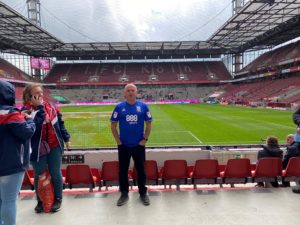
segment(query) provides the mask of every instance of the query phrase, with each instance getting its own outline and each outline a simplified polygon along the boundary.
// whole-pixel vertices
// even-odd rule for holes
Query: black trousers
[[[147,190],[146,183],[146,177],[144,165],[145,161],[145,146],[137,145],[139,146],[132,147],[128,147],[123,145],[119,145],[118,148],[119,170],[119,178],[120,192],[124,193],[128,193],[129,189],[128,176],[128,171],[131,157],[133,158],[136,171],[137,171],[137,177],[138,187],[140,195],[146,194]]]

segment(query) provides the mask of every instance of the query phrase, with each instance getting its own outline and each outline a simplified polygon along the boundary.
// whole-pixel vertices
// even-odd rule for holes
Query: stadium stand
[[[300,52],[300,41],[296,41],[298,42],[291,43],[271,51],[269,51],[261,55],[243,68],[240,72],[237,73],[237,75],[242,74],[245,76],[245,74],[251,74],[261,71],[274,71],[284,66],[286,66],[290,67],[291,62],[292,63],[299,62]]]
[[[260,80],[253,81],[250,83],[236,83],[229,84],[224,86],[225,93],[221,96],[228,101],[241,102],[241,101],[245,102],[254,101],[268,101],[285,102],[289,103],[293,102],[291,97],[295,96],[295,100],[298,100],[298,95],[294,96],[299,93],[294,91],[298,90],[300,84],[299,77],[296,75],[294,76],[278,78],[278,79],[271,78]],[[289,92],[292,92],[296,94],[287,95]],[[287,99],[291,98],[291,100]]]
[[[178,85],[180,84],[168,85],[141,84],[137,85],[139,90],[139,94],[138,98],[149,101],[155,101],[175,99],[203,99],[215,92],[221,89],[217,86],[211,86],[192,84],[186,84]],[[124,85],[114,86],[106,86],[99,85],[101,86],[78,87],[78,86],[69,87],[66,89],[62,87],[58,87],[57,89],[51,89],[51,96],[60,96],[73,102],[89,102],[114,101],[112,102],[123,100],[123,89]]]
[[[116,63],[94,64],[57,64],[54,66],[45,80],[46,83],[83,83],[94,82],[112,84],[112,83],[133,82],[139,83],[140,82],[159,82],[157,83],[166,82],[180,83],[181,81],[200,82],[205,82],[203,83],[225,79],[231,79],[231,77],[223,62],[219,61],[213,62],[208,61],[206,62],[192,62],[170,63],[122,63],[118,64]]]
[[[222,62],[195,62],[173,63],[161,63],[95,64],[58,64],[53,67],[50,73],[44,81],[46,85],[49,83],[56,83],[63,86],[45,88],[45,95],[50,96],[58,102],[66,103],[73,102],[85,102],[118,101],[122,100],[122,86],[109,86],[109,84],[114,84],[123,85],[124,80],[121,78],[126,78],[126,82],[132,82],[140,83],[139,88],[140,94],[138,98],[149,101],[155,101],[173,99],[206,99],[214,93],[219,92],[224,93],[220,96],[223,100],[234,103],[254,101],[292,103],[296,105],[300,103],[300,94],[299,89],[300,83],[297,74],[288,75],[274,76],[243,82],[220,85],[217,82],[230,79],[228,71]],[[20,80],[25,82],[36,80],[25,74],[5,60],[1,59],[1,76],[7,79]],[[281,48],[273,58],[279,57],[285,60],[289,60],[289,57],[297,57],[298,49],[300,43],[297,42]],[[24,83],[16,83],[16,94],[17,102],[21,104],[22,94]],[[85,87],[78,85],[91,84],[93,86]],[[268,52],[260,57],[270,57]],[[181,82],[193,82],[196,84],[187,84]],[[258,58],[258,63],[262,60]],[[262,68],[262,64],[258,67]]]
[[[5,60],[0,58],[0,77],[6,79],[16,81],[27,81],[36,82],[37,80],[30,76],[26,74],[22,71]]]
[[[24,87],[16,87],[15,89],[16,93],[15,91],[16,95],[17,100],[18,99],[22,99],[22,96]]]

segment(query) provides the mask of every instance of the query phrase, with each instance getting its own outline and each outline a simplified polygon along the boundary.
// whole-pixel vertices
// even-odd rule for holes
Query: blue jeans
[[[63,182],[62,177],[61,170],[62,156],[62,152],[60,147],[50,149],[50,153],[46,155],[40,157],[38,162],[31,162],[34,170],[34,184],[36,192],[37,200],[41,201],[38,195],[38,176],[46,171],[48,165],[49,174],[50,173],[53,185],[55,197],[55,199],[62,199]]]
[[[16,225],[16,216],[17,206],[16,201],[17,203],[18,196],[22,183],[24,176],[24,172],[20,172],[11,175],[5,176],[0,176],[0,213],[1,211],[0,218],[0,223],[4,225]]]

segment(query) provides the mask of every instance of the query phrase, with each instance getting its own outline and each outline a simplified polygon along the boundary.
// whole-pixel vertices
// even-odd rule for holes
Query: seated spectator
[[[294,140],[294,136],[293,134],[289,134],[286,139],[287,145],[287,149],[285,154],[284,157],[282,165],[283,165],[283,169],[286,169],[287,166],[290,158],[295,157],[300,157],[300,148],[299,143],[295,142]],[[282,185],[284,187],[290,187],[290,182],[283,182]]]
[[[258,153],[257,159],[268,157],[275,157],[282,158],[283,152],[279,147],[278,140],[278,138],[273,136],[269,136],[266,141],[266,145],[263,145],[263,150],[260,150]]]
[[[269,136],[266,141],[266,145],[262,145],[263,149],[258,152],[257,159],[269,157],[276,157],[282,159],[283,153],[283,151],[279,148],[278,139],[278,138],[273,136]],[[277,181],[271,183],[273,187],[278,187],[279,185]],[[261,187],[264,186],[263,182],[258,182],[257,186]]]
[[[299,143],[295,142],[294,140],[294,136],[293,134],[289,134],[286,139],[287,145],[287,150],[284,156],[283,163],[283,168],[284,170],[287,166],[289,159],[293,157],[300,157],[300,148]]]

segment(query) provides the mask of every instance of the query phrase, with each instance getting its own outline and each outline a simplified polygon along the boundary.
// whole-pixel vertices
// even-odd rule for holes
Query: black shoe
[[[298,194],[300,194],[300,188],[298,187],[294,187],[293,189],[292,187],[292,192]]]
[[[283,183],[278,186],[282,187],[290,187],[290,182],[282,182]]]
[[[264,183],[263,182],[259,182],[254,186],[257,187],[265,187]]]
[[[148,195],[146,194],[142,194],[141,196],[140,194],[140,199],[144,205],[148,206],[149,204],[150,206],[150,200]]]
[[[51,208],[51,212],[55,212],[59,211],[61,207],[62,199],[55,199],[53,204]]]
[[[128,194],[129,193],[122,193],[120,197],[117,202],[117,206],[121,206],[125,204],[128,200],[129,199]]]
[[[41,201],[38,201],[38,203],[34,209],[36,213],[42,213],[43,211],[43,205]]]

